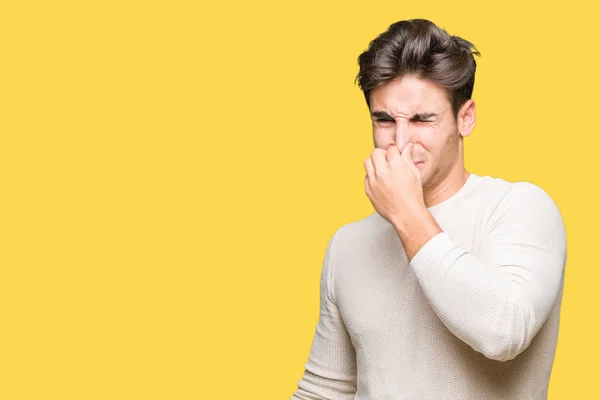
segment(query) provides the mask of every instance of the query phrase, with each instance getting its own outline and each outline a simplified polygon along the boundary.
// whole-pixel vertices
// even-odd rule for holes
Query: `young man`
[[[425,19],[398,21],[376,38],[359,58],[360,71],[357,77],[373,120],[374,151],[365,161],[365,191],[376,211],[364,219],[344,225],[335,232],[329,242],[322,267],[320,315],[304,375],[291,399],[430,400],[499,399],[546,400],[557,341],[566,257],[566,234],[561,214],[550,196],[536,185],[469,173],[464,167],[463,138],[472,132],[475,122],[475,104],[471,98],[476,66],[470,42],[448,33]]]

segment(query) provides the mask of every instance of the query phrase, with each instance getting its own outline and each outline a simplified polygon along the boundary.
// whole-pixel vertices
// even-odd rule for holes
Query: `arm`
[[[292,396],[291,400],[344,400],[353,398],[356,387],[356,358],[355,351],[336,304],[332,290],[331,280],[330,257],[335,238],[335,233],[328,245],[322,267],[320,283],[320,317],[317,324],[308,361],[305,365],[305,371],[302,378],[298,383],[298,389]]]
[[[518,182],[500,203],[487,223],[477,258],[461,248],[444,232],[437,233],[420,248],[410,263],[431,306],[449,330],[475,350],[494,360],[503,361],[511,360],[527,348],[547,318],[554,304],[562,283],[566,254],[566,233],[560,213],[552,199],[540,188],[527,182]]]

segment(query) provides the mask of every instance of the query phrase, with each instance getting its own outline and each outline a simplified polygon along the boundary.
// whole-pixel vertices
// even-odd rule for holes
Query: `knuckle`
[[[387,175],[387,169],[383,168],[379,168],[375,170],[375,175],[381,177],[383,177]]]

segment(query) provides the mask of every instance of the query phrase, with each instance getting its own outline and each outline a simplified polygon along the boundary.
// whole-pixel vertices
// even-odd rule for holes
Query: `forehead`
[[[370,96],[371,110],[386,110],[393,113],[408,114],[412,114],[418,112],[431,112],[440,111],[449,106],[450,104],[444,89],[426,80],[408,76],[404,76],[393,80],[371,91]]]

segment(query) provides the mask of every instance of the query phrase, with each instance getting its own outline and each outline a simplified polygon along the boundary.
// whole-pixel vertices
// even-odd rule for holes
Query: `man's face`
[[[386,84],[371,91],[370,101],[374,143],[376,148],[387,149],[392,144],[396,145],[399,151],[403,151],[407,143],[414,142],[413,159],[421,173],[421,178],[424,189],[434,187],[442,181],[458,163],[462,163],[462,140],[458,133],[457,125],[453,118],[451,105],[443,89],[427,81],[407,76],[390,81]]]

